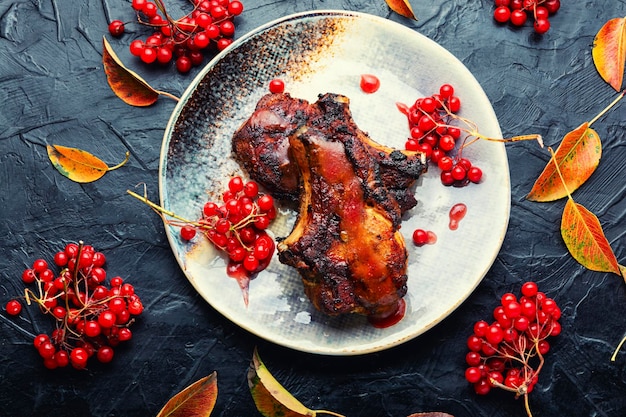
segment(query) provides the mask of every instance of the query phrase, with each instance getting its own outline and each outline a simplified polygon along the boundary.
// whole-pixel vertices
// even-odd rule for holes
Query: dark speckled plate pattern
[[[191,84],[176,107],[166,128],[161,155],[160,180],[161,203],[165,208],[189,219],[199,218],[204,201],[218,199],[231,175],[246,175],[230,155],[230,142],[233,132],[252,112],[271,79],[281,77],[292,95],[314,101],[318,94],[329,92],[344,94],[351,99],[351,108],[357,124],[378,142],[401,148],[408,134],[405,117],[396,109],[395,102],[412,103],[416,98],[436,92],[443,82],[452,82],[463,104],[461,115],[474,121],[482,134],[501,138],[500,128],[492,108],[481,87],[469,71],[451,54],[431,40],[394,22],[370,15],[351,12],[317,11],[292,15],[267,24],[241,38],[207,65]],[[506,151],[501,143],[481,141],[467,149],[466,155],[485,172],[483,184],[460,188],[445,188],[440,182],[434,168],[420,180],[417,189],[418,206],[408,213],[402,225],[410,258],[406,316],[399,324],[386,329],[375,329],[362,317],[329,318],[317,312],[305,297],[298,274],[274,258],[270,266],[251,282],[249,304],[245,306],[237,282],[225,275],[225,260],[200,237],[190,243],[181,242],[175,227],[166,226],[169,241],[179,264],[194,287],[209,304],[239,326],[272,342],[298,350],[329,355],[353,355],[383,350],[412,339],[435,325],[457,308],[480,282],[491,266],[501,246],[509,219],[510,187]],[[295,218],[295,212],[280,206],[280,214],[269,230],[276,236],[287,236]],[[410,242],[412,231],[418,227],[434,231],[439,238],[436,244],[415,249]],[[455,232],[448,229],[448,210],[459,201],[468,205],[468,214]],[[381,79],[381,90],[369,95],[359,90],[359,76],[370,72]]]

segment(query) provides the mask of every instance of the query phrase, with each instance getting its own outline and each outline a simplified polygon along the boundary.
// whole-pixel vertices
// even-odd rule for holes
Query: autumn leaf
[[[452,415],[447,413],[439,412],[424,412],[420,413],[415,413],[408,416],[406,417],[455,417]]]
[[[621,89],[626,61],[626,17],[622,18],[615,18],[607,21],[597,33],[594,39],[594,43],[592,49],[592,55],[594,63],[601,77],[617,91]]]
[[[79,149],[56,145],[47,145],[47,151],[49,158],[53,165],[60,173],[73,181],[80,183],[87,183],[92,182],[100,178],[107,172],[118,168],[124,165],[129,159],[130,153],[127,152],[124,160],[118,165],[111,167],[95,156],[83,150]]]
[[[417,20],[416,16],[414,14],[411,6],[408,0],[386,0],[387,5],[395,12],[405,17],[412,19]]]
[[[622,276],[622,270],[610,245],[604,234],[602,227],[597,217],[583,206],[573,201],[573,199],[569,198],[564,209],[561,224],[561,233],[564,241],[571,255],[583,266],[591,270],[601,272],[610,272]]]
[[[164,95],[177,101],[178,98],[169,93],[153,89],[141,76],[124,66],[113,50],[105,37],[103,37],[103,66],[109,84],[114,93],[127,104],[140,107],[150,106],[157,101],[159,95]]]
[[[527,197],[530,201],[543,202],[553,201],[568,196],[588,180],[599,164],[602,152],[602,145],[599,135],[590,127],[623,98],[626,92],[622,92],[615,99],[590,121],[584,123],[577,128],[565,135],[555,154],[550,160],[536,181]]]
[[[250,390],[258,411],[265,417],[314,417],[321,413],[339,417],[345,417],[341,415],[333,412],[322,410],[312,410],[306,407],[285,389],[273,376],[266,367],[259,357],[257,349],[255,349],[248,373],[247,377]]]
[[[592,174],[599,164],[602,151],[602,147],[599,135],[585,122],[577,128],[565,135],[555,154],[556,161],[565,181],[565,185],[561,182],[552,159],[546,166],[536,181],[527,197],[530,201],[543,202],[553,201],[568,196],[566,185],[571,193],[579,188]]]
[[[159,412],[157,417],[207,417],[211,415],[217,398],[217,377],[215,371],[212,374],[197,381],[186,388],[171,398]]]

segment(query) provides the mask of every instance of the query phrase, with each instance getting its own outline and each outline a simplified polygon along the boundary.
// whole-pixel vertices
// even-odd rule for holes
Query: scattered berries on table
[[[550,25],[549,17],[557,12],[560,7],[560,0],[495,0],[495,8],[493,13],[494,19],[499,23],[503,24],[509,22],[514,26],[519,27],[525,25],[528,19],[531,18],[535,32],[539,34],[544,34],[550,29]]]
[[[53,369],[70,365],[77,369],[84,369],[91,357],[96,357],[99,362],[106,363],[113,359],[114,349],[120,343],[131,339],[132,335],[129,327],[143,311],[143,305],[133,286],[118,276],[111,278],[107,286],[104,266],[106,259],[104,254],[82,243],[68,243],[63,250],[56,253],[50,265],[44,258],[37,259],[22,274],[22,280],[26,286],[24,299],[28,305],[37,304],[41,312],[52,317],[55,329],[50,334],[40,333],[33,339],[33,344],[41,357],[46,368]],[[19,315],[22,310],[22,303],[15,299],[6,303],[6,310],[9,315]]]
[[[177,70],[181,73],[188,73],[192,67],[200,65],[204,59],[204,52],[214,53],[223,50],[232,43],[235,33],[235,27],[234,18],[242,13],[244,8],[243,3],[237,0],[192,0],[193,11],[178,19],[173,19],[165,10],[165,4],[163,0],[132,0],[131,7],[135,12],[139,23],[153,29],[152,33],[145,39],[137,39],[131,42],[129,49],[131,54],[139,58],[143,63],[166,65],[173,61]],[[119,20],[113,20],[109,25],[109,31],[112,36],[119,37],[125,32],[125,24]]]
[[[500,300],[500,305],[495,308],[492,321],[480,320],[474,324],[472,334],[467,340],[468,352],[466,356],[467,367],[465,371],[465,378],[473,386],[476,393],[480,395],[488,394],[492,388],[500,388],[514,393],[518,396],[527,396],[535,386],[544,363],[544,356],[551,350],[548,338],[559,335],[561,331],[560,319],[561,311],[556,302],[538,290],[537,283],[527,282],[522,285],[519,299],[514,293],[505,293]]]

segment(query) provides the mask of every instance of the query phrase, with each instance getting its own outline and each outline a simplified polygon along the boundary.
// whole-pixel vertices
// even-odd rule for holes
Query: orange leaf
[[[408,0],[386,0],[387,5],[395,12],[405,17],[412,19],[417,20],[416,16],[414,14],[411,6]]]
[[[207,417],[211,415],[217,398],[217,377],[215,371],[212,374],[197,381],[186,388],[170,399],[157,415],[157,417]]]
[[[559,176],[553,160],[550,160],[536,181],[527,197],[530,201],[544,202],[557,200],[566,196],[581,186],[590,177],[597,167],[600,161],[602,150],[601,142],[597,133],[586,122],[566,135],[555,153],[555,158],[564,180],[565,186]]]
[[[561,224],[561,233],[564,241],[571,255],[582,265],[588,269],[600,272],[610,272],[622,276],[621,268],[611,247],[605,236],[601,225],[597,217],[583,206],[573,201],[573,199],[569,198],[564,209]]]
[[[83,150],[56,145],[47,145],[47,153],[53,165],[61,174],[74,181],[80,183],[85,183],[92,182],[100,178],[107,172],[118,168],[125,164],[129,158],[129,152],[126,153],[126,158],[119,164],[113,167],[110,167],[100,159],[89,153]]]
[[[611,19],[605,23],[595,36],[592,51],[592,55],[594,63],[601,77],[617,91],[621,89],[626,61],[626,17]]]
[[[103,65],[107,80],[111,88],[116,95],[126,103],[133,106],[145,107],[151,105],[156,102],[160,94],[165,95],[173,99],[178,100],[177,98],[168,93],[156,90],[149,85],[146,81],[137,74],[125,67],[112,49],[105,37],[103,37]]]

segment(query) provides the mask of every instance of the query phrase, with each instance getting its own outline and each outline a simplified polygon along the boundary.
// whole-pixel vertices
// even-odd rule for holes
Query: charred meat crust
[[[287,93],[265,95],[258,103],[252,116],[241,125],[234,135],[232,148],[234,157],[238,160],[253,179],[262,185],[277,198],[296,201],[300,192],[297,168],[293,167],[289,155],[289,137],[302,125],[316,127],[327,132],[355,137],[366,146],[369,159],[374,159],[379,165],[381,182],[390,190],[390,198],[394,199],[403,214],[417,204],[412,187],[421,174],[425,172],[427,166],[423,153],[395,149],[379,144],[358,128],[352,117],[349,107],[349,99],[342,95],[328,93],[320,96],[316,103],[311,104],[306,100],[294,98]]]
[[[374,196],[372,190],[377,187],[383,194],[386,189],[380,182],[377,166],[373,163],[363,164],[355,156],[364,151],[361,143],[341,135],[329,136],[317,128],[302,127],[290,137],[291,156],[298,166],[302,187],[300,199],[300,210],[292,233],[278,244],[279,260],[298,269],[304,284],[305,292],[316,308],[329,315],[352,313],[380,316],[392,314],[397,308],[398,302],[406,294],[406,282],[407,254],[403,239],[388,209],[380,204],[380,196]]]

